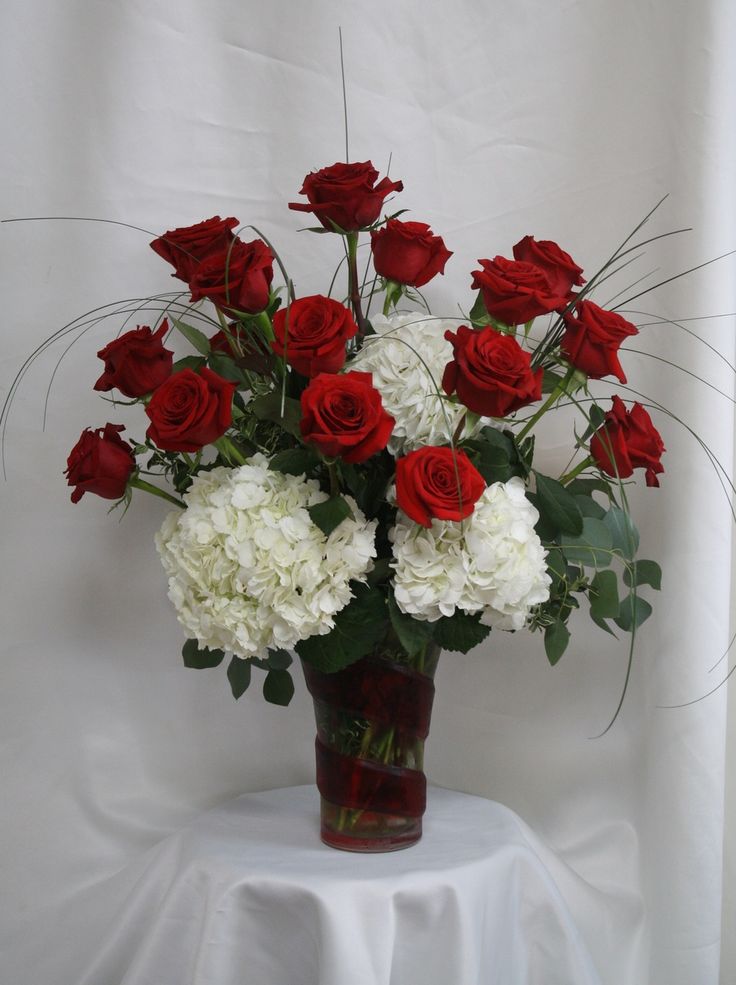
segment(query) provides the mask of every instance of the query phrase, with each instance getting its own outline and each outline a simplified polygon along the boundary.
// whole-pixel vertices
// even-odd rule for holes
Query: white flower
[[[257,453],[238,469],[218,468],[198,474],[184,498],[188,508],[168,514],[155,541],[169,580],[169,596],[187,633],[205,647],[225,649],[242,658],[264,656],[269,647],[290,649],[300,640],[328,633],[334,626],[333,616],[351,601],[350,579],[363,580],[375,559],[375,522],[368,522],[353,500],[346,496],[353,512],[327,538],[311,520],[307,508],[328,498],[316,481],[269,470],[267,457]]]
[[[456,608],[471,614],[481,612],[481,623],[501,629],[516,630],[524,628],[532,607],[548,600],[550,580],[546,567],[546,554],[534,529],[539,514],[524,494],[524,484],[520,478],[513,478],[506,483],[496,483],[486,488],[469,518],[461,523],[437,520],[428,528],[415,524],[400,511],[392,533],[395,573],[394,592],[400,610],[420,620],[432,622],[455,613]]]
[[[441,383],[445,367],[453,358],[453,345],[443,337],[447,329],[456,330],[460,320],[441,320],[417,312],[387,317],[380,315],[371,319],[376,334],[366,337],[363,347],[346,368],[373,373],[373,385],[380,391],[384,408],[397,421],[387,447],[394,457],[425,445],[442,445],[448,443],[465,412],[465,408],[450,401],[442,390]]]

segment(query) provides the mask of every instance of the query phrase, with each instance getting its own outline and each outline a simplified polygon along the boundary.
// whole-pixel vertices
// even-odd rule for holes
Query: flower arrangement
[[[569,643],[568,618],[585,598],[594,623],[611,633],[611,622],[633,636],[652,610],[640,588],[661,586],[658,564],[635,558],[639,539],[627,504],[627,482],[642,468],[647,485],[658,486],[664,444],[644,406],[614,396],[610,408],[600,406],[588,382],[610,376],[626,383],[618,349],[637,327],[592,300],[593,292],[631,249],[631,235],[602,269],[585,280],[583,269],[556,243],[525,235],[507,256],[479,259],[463,316],[437,319],[424,306],[420,288],[442,273],[452,254],[428,225],[388,213],[388,198],[404,188],[366,163],[337,163],[305,176],[295,211],[312,213],[320,223],[310,232],[330,235],[345,251],[326,294],[297,294],[281,257],[263,235],[245,242],[237,219],[216,217],[159,236],[150,244],[189,293],[159,308],[155,325],[124,330],[97,353],[105,367],[94,388],[141,407],[148,420],[145,436],[126,440],[120,423],[85,430],[69,455],[66,473],[75,503],[87,492],[127,505],[135,488],[162,497],[174,505],[155,538],[174,607],[188,638],[182,653],[188,667],[213,667],[230,654],[228,677],[235,698],[249,686],[252,666],[265,671],[264,696],[287,705],[294,690],[288,669],[294,649],[308,666],[332,673],[349,666],[390,640],[396,660],[411,666],[429,644],[466,653],[493,630],[540,631],[549,661],[556,663]],[[546,476],[534,464],[535,427],[544,415],[563,405],[573,406],[581,422],[571,436],[571,460],[564,475]],[[195,351],[177,358],[168,343],[177,330]],[[374,273],[359,272],[358,247],[368,245]]]

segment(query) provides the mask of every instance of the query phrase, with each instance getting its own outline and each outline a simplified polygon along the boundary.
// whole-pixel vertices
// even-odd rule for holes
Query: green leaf
[[[229,665],[227,671],[227,675],[233,696],[237,701],[247,689],[251,680],[251,661],[234,656]]]
[[[224,651],[219,649],[200,648],[196,639],[188,639],[185,643],[182,649],[182,655],[185,667],[196,669],[204,669],[218,666],[222,661],[224,657]]]
[[[367,574],[367,581],[370,586],[374,586],[386,580],[393,575],[393,569],[389,558],[378,558],[374,563],[372,571]]]
[[[624,569],[623,577],[624,583],[628,586],[634,584],[638,586],[644,585],[648,585],[657,590],[661,590],[661,584],[662,572],[658,563],[650,560],[639,560],[633,563],[633,573],[630,566]]]
[[[484,303],[482,293],[479,291],[469,313],[469,319],[474,326],[485,326],[491,324],[492,320],[488,313]]]
[[[172,364],[172,374],[188,368],[197,371],[206,363],[206,359],[202,356],[189,355],[181,358]]]
[[[575,494],[574,497],[583,517],[589,516],[598,519],[603,519],[605,515],[606,511],[601,505],[590,496],[587,495]]]
[[[548,394],[554,391],[564,380],[564,376],[549,369],[544,369],[543,374],[543,379],[542,390],[543,394]]]
[[[465,613],[460,610],[456,610],[455,615],[448,617],[443,617],[431,624],[433,637],[436,643],[445,650],[466,653],[486,639],[490,632],[490,627],[480,624],[480,614],[470,615]]]
[[[198,352],[207,355],[210,353],[210,344],[209,340],[200,330],[177,319],[172,319],[174,325]]]
[[[559,660],[568,646],[570,634],[564,622],[557,620],[545,629],[544,642],[546,654],[550,664],[554,666]]]
[[[605,413],[601,407],[596,404],[591,404],[589,412],[590,423],[581,437],[581,442],[587,441],[601,426],[605,419]]]
[[[301,437],[299,422],[301,418],[301,409],[300,402],[293,398],[285,397],[283,403],[283,416],[282,412],[282,397],[280,392],[273,391],[257,397],[247,405],[250,412],[260,420],[267,420],[277,423],[288,433]]]
[[[612,505],[606,514],[603,521],[611,533],[613,549],[629,561],[633,560],[639,545],[639,534],[630,516],[617,506]]]
[[[561,537],[561,544],[568,561],[581,564],[588,567],[605,568],[611,563],[613,544],[611,532],[605,522],[592,517],[584,517],[583,522],[583,531],[579,537]]]
[[[652,613],[652,607],[647,601],[632,593],[625,597],[621,602],[620,615],[613,621],[623,630],[627,632],[631,632],[633,627],[639,628]]]
[[[401,611],[392,592],[388,597],[388,611],[392,625],[404,650],[411,656],[420,652],[432,638],[432,624],[425,621],[419,621]]]
[[[600,619],[619,617],[620,605],[618,594],[617,579],[615,571],[610,570],[598,571],[590,583],[590,602],[591,614]]]
[[[313,522],[327,537],[347,518],[353,518],[352,508],[342,496],[334,496],[323,502],[310,506],[307,510]]]
[[[266,662],[269,669],[274,670],[285,670],[290,667],[293,662],[293,658],[289,652],[280,648],[273,650],[269,650],[267,654]]]
[[[273,669],[268,672],[263,683],[263,695],[267,702],[281,706],[288,706],[294,694],[294,683],[288,670],[282,669]]]
[[[474,465],[488,484],[499,481],[505,482],[513,476],[526,477],[527,470],[521,462],[515,442],[509,432],[486,426],[475,438],[463,443],[463,449],[469,453]]]
[[[384,595],[377,589],[353,583],[354,599],[334,617],[335,628],[327,635],[316,635],[297,643],[296,650],[301,658],[325,673],[332,673],[355,662],[373,650],[375,646],[387,634],[388,616]]]
[[[567,565],[565,557],[561,550],[550,550],[547,557],[547,565],[548,571],[552,580],[552,589],[556,590],[565,579],[567,574]]]
[[[312,470],[319,462],[319,456],[311,448],[297,447],[283,450],[279,452],[271,458],[269,466],[272,470],[292,475],[303,475]]]
[[[566,489],[574,495],[589,495],[596,491],[601,492],[612,499],[610,483],[604,479],[598,478],[577,477],[565,486]]]
[[[583,517],[574,497],[569,493],[561,483],[535,471],[537,500],[540,513],[547,525],[562,533],[575,536],[581,534],[583,530]]]
[[[247,379],[242,371],[229,356],[221,352],[211,352],[208,358],[208,363],[211,370],[224,379],[241,384],[247,385]]]
[[[593,622],[600,628],[617,639],[618,639],[617,635],[608,625],[605,620],[595,615],[591,611],[590,615]]]

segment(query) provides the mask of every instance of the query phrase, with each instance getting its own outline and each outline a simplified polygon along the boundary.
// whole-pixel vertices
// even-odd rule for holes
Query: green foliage
[[[227,671],[227,675],[233,696],[237,701],[248,688],[251,680],[251,661],[239,657],[233,656],[229,664]]]
[[[610,566],[612,558],[613,542],[611,532],[604,520],[600,520],[593,517],[584,517],[582,533],[577,537],[561,536],[560,543],[568,561],[581,564],[586,567],[603,568]]]
[[[253,415],[260,420],[275,422],[288,433],[301,438],[299,424],[301,417],[301,407],[298,400],[288,397],[282,399],[281,392],[272,391],[255,398],[248,404],[248,408]]]
[[[342,496],[336,495],[325,501],[308,507],[308,512],[313,522],[327,537],[347,518],[353,518],[352,508]]]
[[[623,576],[624,583],[628,586],[637,585],[635,586],[648,585],[657,590],[661,590],[661,580],[662,576],[661,567],[655,561],[649,560],[639,560],[624,569]]]
[[[592,580],[590,586],[590,602],[591,614],[599,619],[614,618],[619,617],[620,605],[618,594],[616,573],[612,570],[598,571]]]
[[[573,536],[582,535],[584,528],[584,519],[576,500],[561,483],[535,471],[536,483],[536,492],[535,503],[546,531],[554,531],[553,537],[559,534],[567,534]]]
[[[443,617],[431,624],[433,637],[436,643],[445,650],[466,653],[484,641],[490,633],[490,627],[482,625],[480,621],[480,614],[472,615],[457,610],[452,617]]]
[[[218,666],[222,661],[224,657],[224,651],[217,649],[200,648],[196,639],[188,639],[185,643],[182,649],[182,654],[184,665],[189,668],[198,669],[212,668]]]
[[[633,561],[639,546],[639,534],[629,514],[617,506],[612,504],[603,520],[611,535],[613,549],[627,561]]]
[[[281,706],[288,706],[294,694],[294,684],[290,673],[285,669],[273,669],[268,672],[263,683],[263,695],[266,701]]]
[[[311,472],[319,463],[320,459],[316,452],[310,448],[302,447],[295,447],[278,452],[270,460],[269,469],[292,475],[305,475]]]
[[[648,602],[635,594],[631,593],[622,600],[619,615],[614,621],[623,631],[632,632],[633,629],[638,629],[643,623],[652,614],[652,607]]]
[[[172,373],[176,373],[188,368],[196,372],[203,366],[206,364],[206,359],[202,356],[189,355],[181,358],[173,363],[172,368]]]
[[[514,476],[526,477],[529,470],[527,461],[522,456],[511,432],[486,427],[475,437],[463,443],[463,448],[469,456],[474,465],[488,484],[507,481]]]
[[[388,617],[384,595],[377,588],[353,583],[353,600],[334,617],[335,627],[330,633],[321,636],[317,635],[297,643],[296,650],[301,658],[323,672],[330,673],[335,672],[353,663],[370,652],[386,634]]]
[[[433,637],[432,624],[425,621],[420,621],[407,614],[401,612],[392,592],[388,597],[388,611],[392,626],[402,646],[411,657],[422,650]]]
[[[172,319],[174,325],[179,331],[196,350],[206,356],[210,354],[210,343],[208,338],[198,329],[178,319]]]
[[[550,664],[554,666],[560,659],[567,647],[570,639],[570,634],[564,622],[558,619],[545,628],[544,641],[545,651]]]
[[[225,379],[243,386],[248,386],[247,378],[231,357],[224,353],[213,351],[209,355],[207,361],[211,370],[220,376]]]

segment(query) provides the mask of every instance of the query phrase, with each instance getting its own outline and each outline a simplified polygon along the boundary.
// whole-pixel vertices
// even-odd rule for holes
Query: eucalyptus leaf
[[[565,488],[561,483],[535,471],[537,501],[539,510],[546,523],[560,533],[576,536],[581,534],[583,530],[583,517],[575,499]]]
[[[661,568],[657,562],[650,560],[638,560],[633,563],[633,573],[630,566],[624,569],[623,578],[624,582],[628,587],[635,583],[637,586],[648,585],[657,590],[661,590],[661,585],[662,573]]]
[[[197,640],[193,639],[188,639],[185,643],[182,649],[182,654],[184,665],[189,668],[198,669],[212,668],[218,666],[222,661],[224,657],[224,651],[220,649],[216,649],[200,648]]]
[[[240,658],[234,655],[227,669],[227,675],[233,696],[237,701],[247,689],[251,680],[251,664],[250,660]]]
[[[609,566],[612,560],[613,540],[610,530],[604,521],[591,517],[584,517],[583,522],[583,531],[579,537],[561,537],[561,544],[568,561],[581,564],[587,567],[604,568]]]
[[[633,561],[639,545],[639,534],[629,514],[625,512],[616,505],[612,505],[607,512],[603,521],[611,533],[613,549],[628,561]]]
[[[293,662],[293,658],[289,652],[279,648],[280,649],[269,650],[267,654],[267,665],[270,670],[285,670],[290,667]]]
[[[560,659],[567,647],[570,639],[570,634],[565,624],[561,620],[557,620],[545,629],[544,639],[545,651],[550,664],[554,666]]]
[[[589,495],[575,494],[574,498],[583,516],[593,517],[597,519],[603,519],[605,515],[606,511],[602,506]]]
[[[645,600],[632,593],[621,600],[620,614],[614,621],[621,629],[627,632],[631,632],[633,627],[638,628],[648,619],[652,612],[652,606]]]
[[[266,701],[281,706],[288,706],[294,694],[294,684],[291,676],[287,669],[273,669],[268,672],[263,683],[263,695]]]
[[[590,603],[591,613],[601,619],[619,617],[620,605],[618,594],[618,584],[616,574],[613,570],[598,571],[590,583]]]

